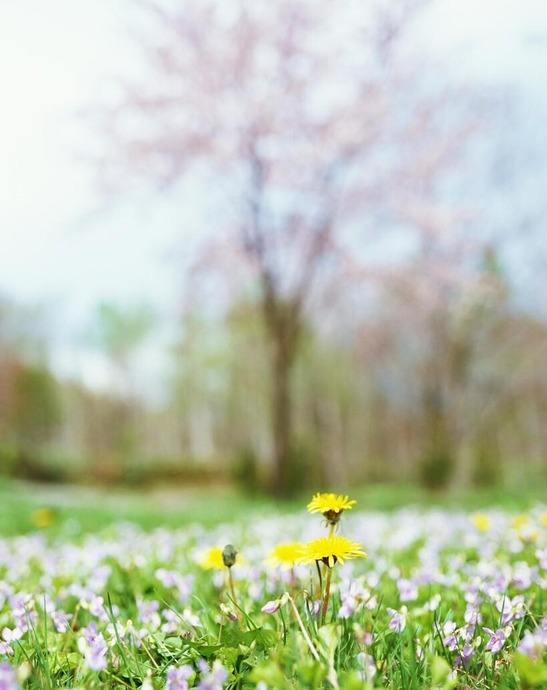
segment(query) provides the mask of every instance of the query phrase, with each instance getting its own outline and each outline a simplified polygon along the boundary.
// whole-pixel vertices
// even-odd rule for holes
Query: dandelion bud
[[[238,553],[236,549],[233,545],[229,544],[224,547],[222,554],[222,559],[224,564],[227,568],[231,568],[236,562],[237,554]]]

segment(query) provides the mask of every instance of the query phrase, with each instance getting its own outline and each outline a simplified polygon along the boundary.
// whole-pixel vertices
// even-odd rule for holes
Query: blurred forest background
[[[0,279],[0,472],[7,476],[44,481],[144,485],[176,481],[187,485],[238,482],[247,488],[285,494],[307,487],[335,487],[375,481],[415,482],[431,488],[500,484],[545,486],[547,471],[547,137],[545,132],[547,72],[529,81],[525,63],[508,74],[474,76],[462,66],[468,47],[441,56],[428,48],[445,23],[446,2],[325,0],[217,0],[124,2],[120,22],[132,29],[118,39],[132,46],[130,69],[111,61],[102,88],[79,99],[73,118],[80,134],[71,150],[94,195],[84,231],[75,219],[70,230],[82,238],[79,258],[61,254],[47,268],[48,280],[76,260],[70,281],[28,296]],[[60,327],[64,311],[90,274],[99,286],[117,230],[110,213],[128,198],[138,201],[113,269],[120,285],[130,278],[132,241],[159,234],[158,219],[141,211],[148,203],[167,209],[160,221],[174,230],[161,252],[161,270],[170,286],[169,300],[141,291],[97,290],[80,318]],[[547,16],[519,38],[538,64],[547,65]],[[97,252],[86,253],[96,240],[93,228],[104,221],[109,229]],[[489,25],[478,17],[478,59]],[[9,250],[0,262],[10,264]]]

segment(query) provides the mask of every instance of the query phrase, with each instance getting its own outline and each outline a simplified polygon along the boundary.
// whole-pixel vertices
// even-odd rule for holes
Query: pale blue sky
[[[95,303],[102,298],[128,302],[146,299],[169,310],[175,305],[178,291],[176,264],[168,259],[174,247],[180,246],[181,237],[199,233],[202,215],[197,194],[193,206],[169,204],[152,196],[137,203],[127,198],[109,213],[91,214],[97,202],[88,169],[74,160],[74,153],[85,144],[85,130],[75,122],[74,113],[103,93],[109,77],[131,69],[135,62],[134,48],[121,30],[129,17],[131,2],[115,0],[0,0],[0,292],[26,302],[55,302],[58,322],[57,359],[71,362],[67,369],[100,379],[99,364],[96,372],[88,354],[79,354],[72,338],[83,328]],[[487,84],[510,81],[524,85],[531,98],[544,99],[547,92],[547,2],[543,0],[437,0],[418,31],[417,40],[455,72]]]

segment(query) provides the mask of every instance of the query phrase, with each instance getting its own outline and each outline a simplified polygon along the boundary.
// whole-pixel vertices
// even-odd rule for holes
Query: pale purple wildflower
[[[180,622],[180,618],[179,614],[171,609],[163,609],[162,612],[162,617],[166,622],[162,624],[161,629],[163,632],[170,633],[176,632],[178,630]]]
[[[364,603],[369,601],[371,596],[370,591],[364,588],[360,582],[356,580],[351,580],[348,586],[341,590],[341,595],[342,605],[339,610],[338,615],[341,618],[349,618]]]
[[[478,609],[473,605],[469,605],[466,609],[464,613],[464,619],[466,623],[464,630],[464,638],[469,641],[475,634],[476,625],[482,623],[482,615]]]
[[[33,626],[37,620],[38,616],[37,612],[33,608],[33,600],[31,594],[22,593],[14,594],[9,601],[11,607],[14,620],[17,629],[18,629],[23,633]]]
[[[188,690],[188,679],[192,676],[193,672],[192,666],[187,665],[179,667],[171,666],[167,669],[165,690]]]
[[[501,628],[495,631],[492,630],[484,626],[483,629],[490,637],[486,646],[485,649],[492,652],[492,654],[497,654],[503,647],[505,643],[506,639],[505,631]]]
[[[90,590],[94,592],[102,591],[105,589],[112,570],[111,566],[103,564],[93,569],[87,584]]]
[[[525,615],[524,605],[525,599],[523,595],[518,595],[510,599],[509,597],[503,596],[496,604],[497,610],[502,614],[501,619],[501,625],[505,626],[512,621],[520,619]]]
[[[443,645],[450,651],[455,651],[458,647],[456,635],[456,624],[452,621],[447,621],[443,627]]]
[[[213,664],[211,671],[201,679],[200,683],[196,686],[196,690],[222,690],[224,682],[227,680],[229,673],[217,659]],[[202,669],[203,665],[201,665]]]
[[[406,625],[406,619],[407,609],[404,605],[399,612],[391,608],[387,607],[387,610],[391,617],[389,624],[389,628],[399,633],[405,629]]]
[[[466,668],[468,664],[471,657],[475,655],[475,650],[467,641],[461,649],[460,652],[455,661],[455,667],[462,665]]]
[[[194,579],[193,575],[182,575],[178,572],[162,568],[155,570],[155,577],[166,587],[178,589],[179,597],[182,602],[186,603],[190,596]]]
[[[176,586],[179,578],[179,573],[175,571],[170,571],[163,568],[155,570],[155,577],[166,587],[172,588]],[[169,668],[175,668],[174,666]]]
[[[138,617],[139,621],[153,629],[158,629],[161,624],[161,619],[159,613],[158,613],[160,606],[158,601],[154,600],[146,602],[140,599],[137,600]]]
[[[5,582],[0,582],[0,609],[4,607],[6,600],[14,594],[14,588],[9,584]]]
[[[0,664],[0,690],[17,690],[19,686],[16,676],[15,671],[8,662],[4,662]]]
[[[69,616],[62,610],[57,610],[52,613],[52,618],[55,628],[57,632],[62,634],[67,632],[69,628]]]
[[[437,593],[437,594],[433,595],[429,601],[426,604],[425,608],[430,611],[436,611],[441,603],[442,599],[441,595]]]
[[[281,603],[280,598],[276,600],[271,600],[266,603],[260,610],[264,613],[273,614],[277,612],[281,607]]]
[[[89,601],[88,607],[91,614],[96,617],[102,622],[105,623],[109,622],[110,618],[110,613],[107,609],[105,605],[104,600],[102,596],[92,596]],[[115,617],[119,615],[119,610],[117,606],[113,605],[112,608],[112,613]]]
[[[532,632],[527,630],[518,647],[518,651],[523,654],[534,660],[541,659],[547,650],[547,630],[542,630],[541,628],[537,628]]]
[[[106,669],[108,664],[106,656],[107,652],[107,644],[101,634],[94,642],[93,644],[89,646],[85,653],[86,662],[91,670],[98,671]]]
[[[547,548],[543,548],[545,549],[538,549],[536,552],[536,556],[539,560],[540,566],[542,569],[547,570]]]
[[[418,590],[415,584],[410,580],[404,578],[400,578],[397,582],[397,588],[398,586],[400,600],[403,602],[416,600],[418,597]]]
[[[92,622],[88,627],[82,629],[83,637],[79,638],[78,643],[79,650],[84,654],[85,661],[90,670],[97,671],[105,670],[108,664],[106,656],[107,654],[107,644],[102,634],[97,632],[96,622]]]
[[[308,608],[310,612],[310,614],[316,618],[318,618],[321,610],[321,600],[316,600],[312,601],[308,601]]]
[[[372,656],[364,652],[360,652],[357,656],[357,660],[363,670],[360,675],[364,681],[369,681],[373,679],[376,674],[376,666],[374,660]]]
[[[12,629],[5,627],[2,631],[2,636],[3,640],[9,644],[21,638],[24,632],[17,628]]]
[[[525,561],[520,561],[515,564],[515,569],[513,573],[512,582],[517,589],[524,590],[529,588],[537,576],[537,567],[530,567]]]

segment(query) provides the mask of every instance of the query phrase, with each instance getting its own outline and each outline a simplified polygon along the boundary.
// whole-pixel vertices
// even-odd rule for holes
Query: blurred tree
[[[108,303],[101,303],[98,307],[95,327],[90,339],[100,348],[110,361],[116,374],[118,385],[123,393],[133,395],[133,374],[131,370],[132,361],[136,353],[150,334],[155,322],[155,313],[149,305],[140,305],[130,308],[124,308]]]
[[[106,414],[104,419],[110,421],[110,432],[106,437],[113,437],[113,442],[108,452],[99,458],[97,471],[101,474],[118,473],[123,476],[127,471],[127,461],[134,454],[138,444],[138,431],[137,418],[139,410],[134,368],[136,356],[150,334],[155,322],[155,313],[149,305],[140,305],[125,308],[109,303],[100,303],[96,313],[96,322],[90,334],[90,340],[104,353],[111,365],[115,393],[115,397],[103,400],[109,404],[104,406]]]
[[[365,213],[375,226],[379,212],[396,189],[399,200],[404,192],[408,206],[444,160],[462,146],[452,118],[446,119],[439,94],[432,98],[426,86],[415,86],[423,71],[404,49],[404,34],[423,2],[365,3],[350,0],[336,4],[326,0],[282,0],[267,4],[244,0],[232,3],[209,0],[178,5],[160,0],[142,2],[155,24],[143,41],[146,64],[141,81],[127,84],[119,101],[104,107],[96,117],[108,147],[99,165],[105,183],[125,186],[129,177],[151,179],[161,187],[177,184],[190,169],[209,177],[207,203],[212,207],[215,239],[207,248],[207,263],[230,265],[224,276],[240,289],[243,273],[237,264],[249,268],[259,287],[258,301],[268,342],[275,488],[280,495],[290,489],[291,442],[293,434],[293,401],[292,378],[301,341],[305,311],[327,285],[343,285],[345,264],[338,259],[343,229],[362,224]]]
[[[8,472],[16,472],[23,476],[34,478],[50,478],[54,475],[44,464],[44,455],[61,422],[61,409],[58,393],[58,385],[47,364],[47,348],[48,314],[43,306],[20,305],[0,295],[0,461]]]
[[[16,371],[13,384],[13,397],[10,407],[10,426],[20,457],[29,460],[38,455],[46,443],[51,440],[53,432],[61,420],[61,413],[57,391],[57,384],[54,378],[47,368],[39,366],[19,365]]]

